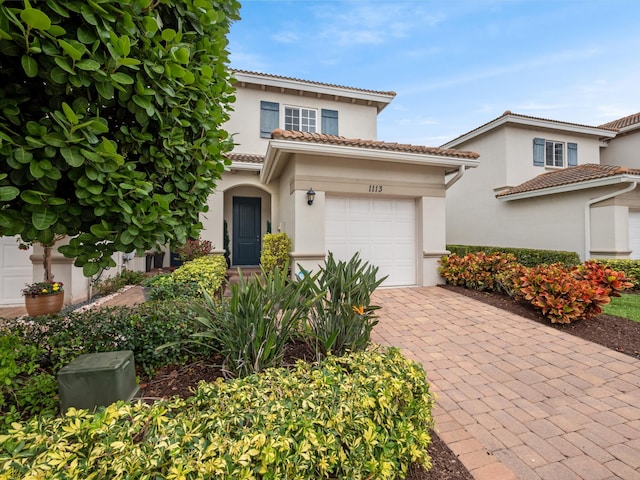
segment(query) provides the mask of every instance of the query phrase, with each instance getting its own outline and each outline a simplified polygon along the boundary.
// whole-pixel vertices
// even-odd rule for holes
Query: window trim
[[[536,167],[543,167],[549,169],[553,169],[566,168],[578,165],[578,144],[574,142],[547,139],[536,137],[533,140],[533,165]],[[558,159],[556,156],[558,146],[562,146],[561,152],[562,158],[561,166],[556,164]],[[547,153],[548,145],[552,145],[553,154],[553,158],[549,159]]]

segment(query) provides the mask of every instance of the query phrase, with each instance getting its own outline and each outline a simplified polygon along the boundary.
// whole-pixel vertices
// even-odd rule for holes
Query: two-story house
[[[596,127],[521,115],[506,111],[503,115],[447,143],[442,147],[468,149],[480,153],[482,160],[479,168],[469,172],[447,194],[447,242],[453,244],[483,245],[576,251],[583,260],[590,258],[640,258],[640,150],[640,114]]]
[[[262,236],[268,230],[287,233],[294,243],[291,258],[294,269],[315,270],[331,251],[339,259],[347,260],[356,252],[380,268],[380,274],[389,276],[385,285],[432,285],[438,283],[437,260],[445,250],[445,193],[455,180],[446,183],[445,175],[478,165],[477,153],[377,141],[377,116],[394,98],[395,92],[375,91],[237,70],[234,74],[237,88],[234,111],[225,129],[233,134],[237,145],[231,155],[232,166],[223,176],[209,202],[209,211],[201,217],[205,228],[201,236],[212,241],[219,253],[223,245],[223,224],[227,225],[232,266],[258,265]]]
[[[236,146],[230,157],[231,165],[223,174],[208,202],[210,210],[200,216],[204,227],[200,237],[212,242],[216,254],[224,254],[226,224],[233,267],[259,265],[262,236],[268,231],[287,233],[294,243],[291,260],[294,271],[318,269],[330,251],[339,259],[347,260],[356,252],[380,268],[380,275],[389,275],[385,285],[432,285],[441,281],[437,271],[438,260],[445,251],[445,196],[449,187],[459,179],[465,170],[478,165],[478,153],[377,141],[377,116],[395,97],[395,92],[377,91],[237,70],[232,72],[235,78],[236,98],[230,120],[223,127],[233,135]],[[20,303],[20,287],[41,276],[37,260],[31,266],[30,252],[19,252],[14,238],[5,238],[0,246],[0,304]],[[65,301],[73,303],[87,299],[89,283],[69,260],[54,254],[54,272],[56,278],[65,282]],[[145,270],[145,257],[126,260],[127,268]],[[118,254],[115,262],[121,267],[126,256]],[[169,255],[165,255],[164,266],[169,266]]]

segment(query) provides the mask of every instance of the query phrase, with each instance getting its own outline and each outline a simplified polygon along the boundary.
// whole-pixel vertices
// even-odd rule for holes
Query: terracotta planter
[[[32,296],[25,296],[25,306],[29,316],[35,316],[46,315],[59,312],[62,309],[64,301],[64,291],[56,294]]]

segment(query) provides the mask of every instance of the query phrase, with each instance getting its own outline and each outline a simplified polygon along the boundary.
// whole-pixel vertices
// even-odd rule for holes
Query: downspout
[[[594,199],[588,200],[585,204],[584,208],[585,230],[584,232],[585,236],[585,255],[584,259],[585,261],[589,260],[590,252],[590,207],[594,204],[617,196],[634,190],[637,186],[638,182],[634,181],[635,182],[630,182],[629,186],[619,191],[610,193]]]
[[[450,187],[460,179],[463,175],[465,171],[465,167],[464,165],[460,165],[458,171],[445,185],[445,189],[447,189]]]

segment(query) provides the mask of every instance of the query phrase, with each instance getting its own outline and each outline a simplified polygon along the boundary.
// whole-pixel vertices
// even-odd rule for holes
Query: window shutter
[[[545,140],[541,138],[534,138],[533,147],[533,166],[544,166],[544,156]]]
[[[321,114],[321,125],[322,133],[332,135],[338,135],[338,111],[332,110],[322,109]]]
[[[568,165],[571,166],[576,166],[578,165],[577,154],[577,144],[575,143],[567,143],[568,157]]]
[[[279,104],[273,102],[261,101],[260,105],[261,109],[260,116],[260,137],[265,138],[271,138],[271,132],[279,127]]]

